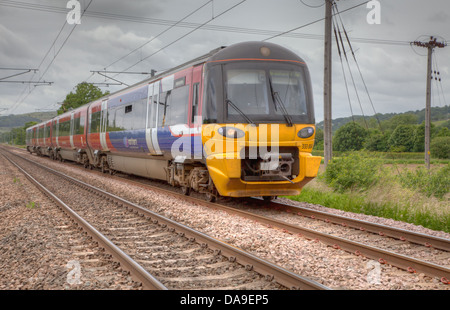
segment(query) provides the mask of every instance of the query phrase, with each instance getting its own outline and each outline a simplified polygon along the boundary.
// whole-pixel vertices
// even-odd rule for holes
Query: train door
[[[194,129],[194,133],[197,133],[198,127],[201,127],[202,121],[201,114],[202,116],[201,109],[201,86],[202,74],[203,66],[197,66],[193,68],[192,77],[192,101],[190,115],[190,119],[189,121],[190,127]]]
[[[56,121],[56,129],[55,133],[56,141],[56,146],[59,147],[59,117]]]
[[[74,131],[74,112],[71,113],[70,126],[70,144],[72,149],[74,149],[74,143],[73,139]]]
[[[157,134],[158,114],[159,104],[158,106],[159,98],[160,83],[159,81],[149,85],[148,92],[148,101],[147,116],[146,139],[149,151],[153,155],[162,155],[162,153],[159,146]]]
[[[101,113],[100,132],[100,141],[102,148],[103,151],[109,151],[108,146],[106,140],[107,120],[107,105],[108,101],[107,100],[103,100],[105,101],[102,101],[101,109]]]

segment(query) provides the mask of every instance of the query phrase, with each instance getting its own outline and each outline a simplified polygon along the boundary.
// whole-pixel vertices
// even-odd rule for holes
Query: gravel
[[[0,266],[0,289],[65,290],[116,289],[124,290],[139,289],[140,284],[132,281],[126,273],[95,244],[70,221],[68,217],[46,197],[16,168],[11,165],[4,157],[0,156]]]
[[[317,281],[333,289],[393,290],[401,289],[405,290],[418,289],[449,290],[450,286],[442,284],[437,278],[430,278],[420,273],[412,274],[388,265],[381,265],[369,259],[355,256],[340,250],[336,250],[320,242],[311,241],[299,236],[291,235],[280,230],[233,215],[193,204],[172,197],[164,196],[149,190],[100,175],[86,172],[85,170],[45,159],[32,156],[33,160],[39,162],[108,191],[181,223],[257,255],[264,259],[271,261],[298,274]],[[422,227],[374,217],[355,214],[349,215],[366,220],[392,226],[401,227],[419,232],[431,234],[445,238],[449,238],[449,234],[431,231]],[[348,216],[348,213],[319,206],[305,204],[301,206]]]

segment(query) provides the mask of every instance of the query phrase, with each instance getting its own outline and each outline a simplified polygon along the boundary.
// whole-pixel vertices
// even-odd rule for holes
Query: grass
[[[398,175],[398,171],[415,169],[415,166],[405,165],[401,167],[384,166],[380,173],[380,180],[368,189],[363,191],[359,190],[347,190],[343,192],[337,192],[327,185],[323,177],[323,166],[321,176],[306,185],[301,194],[297,196],[291,196],[285,197],[293,200],[321,205],[327,207],[350,212],[358,213],[396,220],[423,226],[430,229],[450,233],[450,193],[447,192],[441,199],[433,196],[429,197],[425,194],[421,193],[416,189],[406,187],[402,185]]]
[[[371,157],[380,159],[385,164],[424,164],[425,160],[423,152],[368,152]],[[440,159],[431,157],[430,163],[434,165],[443,164],[450,164],[450,159]],[[313,150],[312,153],[315,156],[324,156],[324,150]],[[333,158],[338,158],[344,154],[342,152],[333,151]],[[323,164],[323,158],[322,161]]]

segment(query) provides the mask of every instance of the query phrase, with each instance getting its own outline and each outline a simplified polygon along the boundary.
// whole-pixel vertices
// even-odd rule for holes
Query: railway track
[[[225,211],[231,213],[263,223],[270,227],[277,227],[288,234],[300,234],[307,239],[321,241],[333,249],[346,251],[359,256],[372,259],[384,265],[391,265],[412,273],[424,274],[447,284],[449,277],[449,268],[450,257],[448,251],[449,240],[428,235],[420,234],[390,227],[347,218],[326,213],[279,203],[266,203],[256,199],[250,199],[245,202],[246,207],[229,207],[218,203],[212,204],[198,198],[182,195],[171,190],[162,189],[163,185],[153,186],[126,179],[120,178],[122,182],[129,182],[138,186],[156,191],[163,195],[177,196],[179,199]],[[332,230],[345,229],[344,235],[350,235],[349,231],[356,231],[361,235],[359,239],[364,239],[364,242],[357,242],[333,235],[329,233],[322,233],[315,230],[302,227],[297,224],[290,224],[283,220],[277,220],[272,217],[289,214],[292,219],[304,218],[315,223],[321,223],[326,227],[333,227]],[[428,253],[428,258],[433,255],[442,258],[435,263],[409,256],[409,250],[404,254],[386,250],[366,244],[366,239],[370,239],[371,235],[379,239],[377,243],[399,243],[401,248],[410,245],[417,248],[416,252]],[[263,206],[267,207],[265,212]],[[434,250],[435,254],[429,252]]]
[[[327,287],[286,270],[246,252],[215,239],[148,210],[140,206],[46,167],[28,162],[24,165],[24,158],[12,160],[8,154],[7,158],[12,162],[47,195],[57,202],[74,220],[120,262],[122,267],[130,271],[132,276],[142,283],[145,288],[156,289],[203,289],[208,288],[221,289],[328,289]],[[27,167],[28,172],[19,167],[16,160]],[[76,194],[73,193],[76,185]]]

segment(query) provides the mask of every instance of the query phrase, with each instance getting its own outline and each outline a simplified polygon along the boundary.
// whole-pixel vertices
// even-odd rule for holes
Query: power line
[[[326,17],[319,19],[308,23],[303,25],[289,30],[276,35],[270,37],[263,40],[263,41],[267,41],[275,38],[281,36],[285,35],[289,33],[300,29],[311,25],[319,22],[326,19],[324,18]],[[353,9],[363,5],[370,1],[366,1],[366,2],[353,6],[347,9],[342,11],[343,12],[345,12]],[[333,17],[336,14],[332,14]],[[325,0],[327,1],[329,0]]]
[[[302,0],[299,0],[302,4],[308,7],[313,8],[319,8],[325,5],[325,1],[322,1],[324,2],[320,5],[315,5],[317,6],[310,5],[306,3]]]
[[[259,29],[240,27],[213,25],[203,25],[202,30],[248,34],[252,35],[271,36],[268,40],[280,36],[285,37],[307,39],[320,40],[324,39],[323,35],[299,33],[292,32],[323,20],[323,18],[291,30],[282,32],[265,29]],[[197,28],[202,24],[175,21],[142,17],[91,11],[84,14],[85,19],[87,17],[117,20],[139,23],[144,23],[183,28]],[[49,12],[67,14],[68,9],[41,5],[33,5],[32,7],[28,7],[29,3],[25,3],[16,1],[5,1],[9,3],[0,2],[0,5],[23,9],[28,9]],[[409,45],[409,41],[394,40],[388,39],[358,38],[352,38],[353,42],[372,44],[393,45],[404,46]],[[367,1],[363,3],[342,11],[342,13],[367,3]],[[13,4],[18,2],[20,5]]]
[[[361,102],[358,92],[355,82],[350,66],[345,49],[344,43],[342,37],[340,29],[339,24],[337,26],[339,38],[339,40],[341,43],[343,51],[348,68],[351,78],[355,91],[357,98],[361,111],[366,128],[368,129],[368,127],[364,113]],[[340,16],[335,3],[332,10],[336,11],[336,15]],[[342,21],[342,19],[340,19],[343,28],[344,30],[344,25]],[[351,48],[350,42],[349,40],[348,43]],[[338,38],[335,39],[338,40]]]
[[[342,26],[343,30],[344,33],[355,63],[357,67],[360,76],[370,103],[371,105],[376,119],[382,132],[384,131],[381,127],[381,123],[377,115],[377,113],[371,97],[366,83],[361,71],[358,61],[357,61],[355,53],[351,44],[351,41],[345,28],[341,15],[337,6],[338,5],[335,5],[335,9],[336,11]]]
[[[225,14],[231,10],[248,0],[242,0],[242,1],[238,3],[214,17],[214,16],[210,19],[204,23],[199,25],[199,26],[187,33],[168,44],[148,56],[145,57],[134,64],[125,69],[121,71],[121,73],[126,71],[132,68],[141,62],[151,57],[165,49],[179,41],[201,28],[210,22]],[[119,72],[116,76],[120,74]]]
[[[202,5],[198,8],[187,15],[174,24],[157,35],[151,39],[145,42],[145,43],[134,49],[125,55],[115,61],[109,65],[105,67],[105,69],[115,64],[121,60],[127,57],[136,51],[140,49],[151,42],[170,30],[175,27],[183,21],[191,16],[210,3],[212,3],[212,0],[209,0],[209,1]]]
[[[353,122],[354,124],[355,122],[351,101],[347,81],[343,64],[342,56],[338,38],[335,23],[333,19],[332,21],[333,27],[336,40],[337,47],[338,53],[340,59],[341,67],[344,79],[344,84],[346,88],[347,98],[348,98],[350,110]]]
[[[44,76],[52,65],[54,61],[61,51],[62,49],[65,45],[75,29],[78,25],[76,23],[64,41],[61,46],[55,54],[53,58],[44,71],[44,72],[39,79],[38,82],[35,86],[41,84],[43,83],[40,83]],[[51,50],[65,27],[66,21],[65,21],[58,34],[51,46],[42,60],[38,68],[40,68],[40,67]],[[24,102],[33,91],[36,88],[32,88],[24,98],[16,103],[12,108],[10,108],[11,112],[13,111]],[[93,0],[90,0],[90,1],[84,10],[81,14],[80,19],[82,18],[84,14],[91,4]],[[25,88],[23,92],[21,93],[23,94],[26,88]]]

